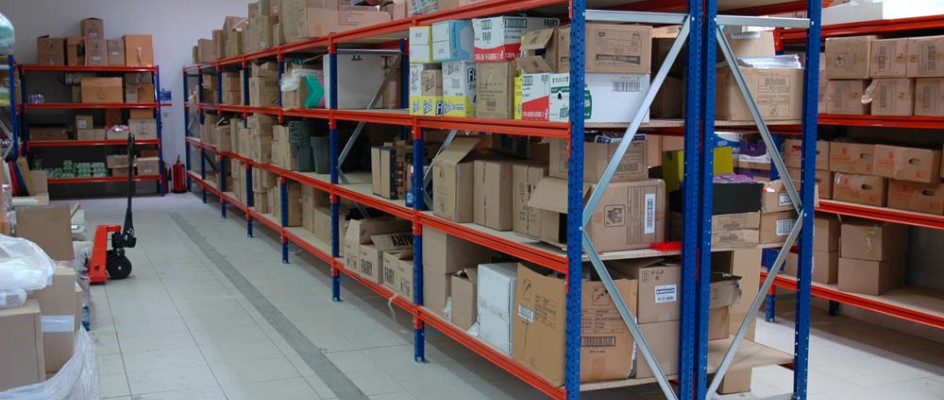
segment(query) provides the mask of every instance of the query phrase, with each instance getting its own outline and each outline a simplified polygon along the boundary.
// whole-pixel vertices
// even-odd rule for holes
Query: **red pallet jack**
[[[132,264],[125,254],[125,248],[134,248],[136,244],[132,218],[132,199],[135,189],[130,168],[134,165],[134,135],[129,132],[128,157],[129,168],[128,181],[127,208],[123,227],[118,225],[99,225],[96,229],[91,257],[88,266],[88,275],[91,283],[104,283],[109,279],[125,279],[131,274]],[[108,249],[109,232],[111,241],[111,250]]]

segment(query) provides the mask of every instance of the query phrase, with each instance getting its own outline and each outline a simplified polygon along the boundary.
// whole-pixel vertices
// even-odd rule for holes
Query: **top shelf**
[[[50,65],[21,65],[23,72],[29,72],[33,71],[42,72],[157,72],[158,68],[157,66],[146,67],[136,66],[72,66]]]
[[[851,23],[828,25],[822,27],[822,38],[847,36],[879,34],[937,29],[944,29],[944,15],[932,15],[919,17],[895,19],[866,21]],[[805,42],[807,35],[807,30],[789,29],[782,32],[781,38],[784,43],[795,44]]]

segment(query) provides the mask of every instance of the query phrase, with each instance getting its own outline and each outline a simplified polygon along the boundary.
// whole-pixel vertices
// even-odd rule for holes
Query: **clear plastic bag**
[[[40,383],[11,389],[0,393],[0,400],[95,400],[100,399],[100,391],[95,346],[85,329],[78,329],[75,336],[74,354],[70,359],[52,378]]]
[[[29,240],[0,235],[0,289],[21,289],[27,291],[40,290],[51,284],[51,278],[55,270],[55,264],[39,246]]]

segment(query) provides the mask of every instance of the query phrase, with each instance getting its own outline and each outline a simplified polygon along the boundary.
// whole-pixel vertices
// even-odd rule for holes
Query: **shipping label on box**
[[[831,171],[858,174],[872,174],[874,169],[875,145],[867,144],[839,142],[831,142],[829,150],[829,167]]]
[[[783,243],[793,229],[796,222],[796,213],[792,211],[787,212],[765,213],[761,214],[759,240],[759,244]]]
[[[550,74],[546,73],[538,73],[534,74],[525,74],[522,76],[521,97],[521,120],[544,121],[548,121],[549,117],[550,103]]]
[[[642,105],[642,101],[649,89],[650,83],[649,74],[588,74],[585,78],[586,83],[584,112],[585,122],[598,123],[623,123],[630,122]],[[569,74],[551,74],[550,78],[551,88],[549,120],[559,122],[569,121],[570,105],[570,89]],[[648,123],[649,117],[647,109],[643,121]]]
[[[938,177],[941,166],[941,150],[934,150],[884,145],[875,145],[874,175],[901,180],[928,183],[935,183],[939,181]]]
[[[433,61],[438,62],[472,60],[473,44],[473,31],[471,22],[468,20],[448,20],[450,21],[437,22],[432,25],[432,37]]]
[[[914,107],[914,80],[904,78],[900,79],[874,79],[864,94],[871,97],[871,114],[878,116],[909,116],[913,115]]]
[[[587,23],[586,73],[629,74],[649,74],[651,67],[651,37],[652,27],[643,25],[625,25],[601,23]]]
[[[915,87],[914,91],[915,95],[914,115],[923,116],[944,116],[944,78],[920,78],[915,80]]]
[[[907,70],[908,38],[898,38],[894,39],[885,39],[875,40],[871,42],[870,77],[875,78],[903,78],[907,76]]]
[[[834,200],[881,207],[885,206],[886,178],[867,175],[859,175],[843,173],[836,173],[833,188],[833,198]]]
[[[907,77],[944,77],[944,36],[930,36],[928,37],[917,37],[909,38],[908,46],[907,67]]]
[[[888,207],[937,215],[944,214],[944,185],[937,183],[932,183],[928,184],[922,183],[902,181],[891,179],[888,184],[888,192],[887,203]]]
[[[850,37],[827,38],[825,44],[826,66],[826,75],[828,79],[869,79],[871,48],[871,43],[878,37],[874,36],[856,36]]]
[[[456,117],[474,117],[476,114],[476,67],[474,62],[470,61],[447,61],[442,64],[442,73],[443,85],[442,89],[443,101],[443,111],[442,115]]]
[[[532,30],[557,27],[560,20],[553,18],[541,18],[500,16],[498,17],[472,19],[474,37],[473,41],[474,45],[473,57],[476,62],[493,62],[510,61],[520,57],[522,37],[526,32]]]

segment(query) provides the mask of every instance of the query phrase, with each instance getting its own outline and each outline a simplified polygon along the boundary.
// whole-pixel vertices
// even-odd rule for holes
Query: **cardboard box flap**
[[[546,59],[547,54],[540,54],[542,50],[546,50],[550,44],[555,32],[555,28],[548,28],[527,32],[522,38],[522,46],[521,44],[522,55],[517,61],[518,67],[526,73],[550,73],[555,72]]]
[[[740,280],[743,279],[739,276],[718,272],[713,272],[711,276],[710,293],[710,308],[715,309],[729,306],[737,304],[741,298],[742,292],[740,288]]]
[[[413,246],[413,237],[412,233],[394,233],[392,234],[388,234],[371,236],[370,238],[377,250],[383,252],[403,248],[407,248]]]
[[[472,282],[473,287],[477,281],[477,268],[467,268],[459,271],[454,274],[455,277],[461,278]]]
[[[527,32],[522,39],[521,51],[534,51],[547,48],[552,38],[556,28],[548,28],[546,29],[541,29]]]
[[[433,164],[444,165],[455,165],[460,163],[468,154],[472,152],[479,142],[479,138],[456,138],[450,145],[434,158]]]
[[[538,184],[528,202],[529,207],[566,214],[568,211],[567,192],[568,194],[568,184],[567,180],[556,178],[544,177]],[[589,186],[585,186],[583,192],[586,195]]]

